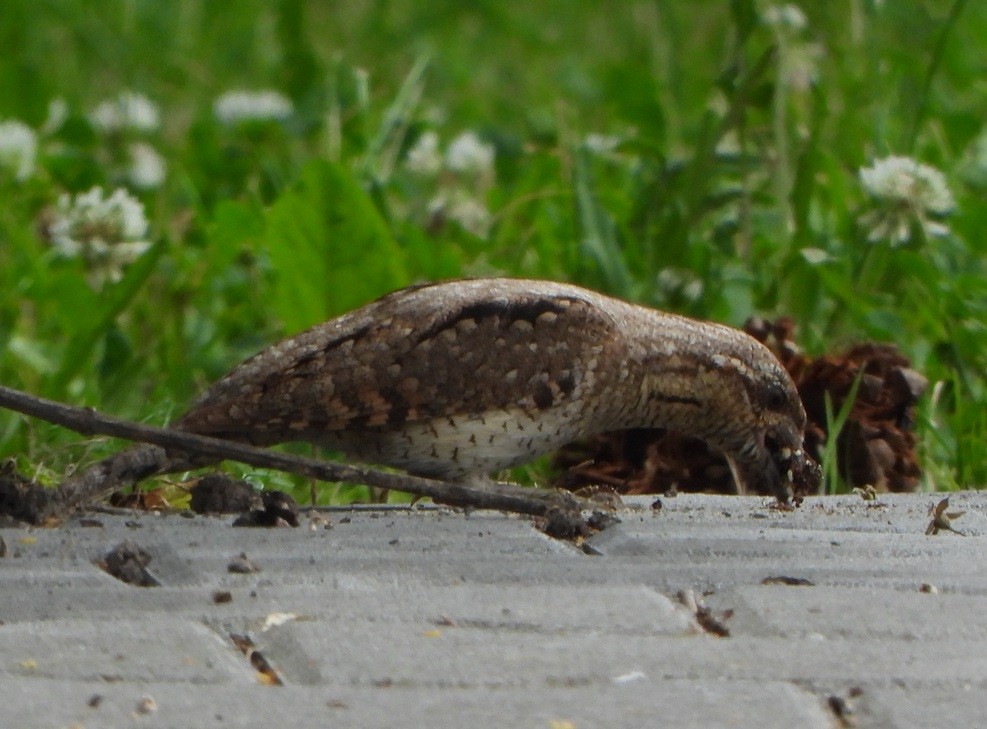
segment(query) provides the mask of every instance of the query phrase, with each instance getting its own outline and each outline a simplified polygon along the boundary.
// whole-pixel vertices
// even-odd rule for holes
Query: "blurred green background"
[[[987,4],[952,0],[842,0],[779,4],[738,0],[647,2],[331,2],[275,1],[205,2],[4,0],[0,22],[0,383],[150,422],[164,424],[207,384],[266,344],[410,282],[466,275],[499,274],[572,281],[662,308],[739,325],[750,315],[795,317],[799,340],[810,353],[833,351],[862,338],[896,342],[932,383],[918,422],[928,486],[943,489],[987,484],[987,286],[984,266],[987,175]],[[148,224],[142,254],[122,263],[110,253],[80,253],[57,243],[79,193],[121,187],[143,204]],[[118,447],[0,412],[0,456],[14,456],[27,473],[54,482],[66,466],[94,459]],[[894,154],[930,167],[893,189],[862,186],[859,172]],[[265,117],[262,109],[225,117],[216,100],[233,91],[276,91],[291,107]],[[30,174],[14,165],[21,151],[1,124],[16,120],[36,135]],[[127,93],[137,94],[157,118],[127,122]],[[321,498],[359,498],[366,494],[325,487]],[[950,205],[928,202],[936,185],[945,186]],[[136,164],[150,155],[159,174],[139,173]],[[106,103],[121,111],[115,124],[98,111]],[[277,486],[293,485],[286,476],[269,475]]]

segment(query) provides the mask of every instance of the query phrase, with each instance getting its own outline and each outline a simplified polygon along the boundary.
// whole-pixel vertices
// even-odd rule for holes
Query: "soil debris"
[[[584,519],[582,513],[578,510],[562,507],[554,507],[547,510],[543,516],[536,519],[535,524],[544,533],[548,536],[557,539],[579,542],[621,521],[613,515],[596,510],[589,517]]]
[[[201,478],[192,485],[190,492],[190,509],[198,514],[223,514],[240,513],[263,508],[263,503],[260,493],[244,480],[234,478],[224,473],[212,473]]]
[[[144,490],[135,488],[130,491],[114,491],[109,498],[109,505],[115,508],[128,509],[144,511],[171,511],[171,505],[165,496],[165,488],[159,488]]]
[[[808,579],[804,578],[780,575],[778,576],[769,576],[762,579],[761,584],[765,585],[807,586],[814,586],[815,583]]]
[[[160,586],[160,582],[147,570],[147,565],[152,561],[152,556],[135,543],[128,540],[122,542],[112,549],[100,560],[95,563],[110,575],[123,582],[141,587],[149,587]]]
[[[261,492],[262,505],[244,513],[234,521],[233,526],[238,527],[299,527],[299,507],[291,496],[281,491]]]
[[[236,574],[249,574],[261,571],[259,566],[247,557],[246,552],[241,552],[239,556],[234,558],[228,563],[227,568],[228,572]]]
[[[37,483],[17,472],[15,459],[11,458],[0,463],[0,527],[16,526],[20,523],[38,523],[40,515],[46,513],[50,502],[47,492]]]
[[[230,638],[233,643],[246,657],[255,671],[258,682],[263,685],[274,686],[282,686],[283,682],[275,669],[255,646],[253,641],[248,635],[230,634]]]
[[[699,627],[705,632],[714,636],[723,638],[730,637],[730,631],[725,621],[732,617],[733,611],[728,609],[718,618],[707,606],[696,597],[695,592],[691,589],[678,591],[677,600],[690,611]]]

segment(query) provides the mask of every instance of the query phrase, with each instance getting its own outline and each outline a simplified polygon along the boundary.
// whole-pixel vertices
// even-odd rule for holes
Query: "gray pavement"
[[[872,503],[855,496],[807,499],[797,512],[768,509],[768,499],[686,495],[663,499],[660,512],[650,509],[651,499],[630,500],[616,525],[578,545],[551,540],[522,518],[488,512],[467,514],[439,508],[326,511],[297,529],[232,529],[232,518],[95,514],[55,529],[0,529],[8,550],[0,566],[0,727],[535,727],[546,729],[601,727],[902,727],[983,726],[987,711],[987,493],[952,494],[950,507],[967,511],[954,525],[965,534],[925,535],[929,508],[942,494],[884,495]],[[149,567],[161,586],[142,588],[121,583],[92,564],[122,540],[131,540],[153,557]],[[268,686],[230,636],[248,636],[284,685]],[[700,624],[678,595],[688,590],[730,634],[719,638]],[[262,571],[231,575],[226,566],[243,551]],[[229,592],[229,602],[215,603],[215,592]]]

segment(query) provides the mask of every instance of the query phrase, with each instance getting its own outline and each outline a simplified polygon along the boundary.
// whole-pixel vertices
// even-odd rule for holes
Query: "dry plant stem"
[[[328,481],[357,483],[429,497],[450,505],[501,510],[539,516],[554,508],[578,511],[580,502],[569,494],[540,492],[500,484],[496,490],[473,489],[454,483],[386,472],[276,452],[250,445],[169,429],[135,423],[101,414],[91,408],[80,408],[34,396],[0,385],[0,407],[41,419],[85,435],[106,435],[155,445],[173,452],[203,456],[213,461],[232,460],[257,467],[274,469]],[[51,496],[55,510],[82,506],[95,501],[122,484],[151,473],[188,470],[191,462],[153,449],[138,449],[119,454],[67,479]]]

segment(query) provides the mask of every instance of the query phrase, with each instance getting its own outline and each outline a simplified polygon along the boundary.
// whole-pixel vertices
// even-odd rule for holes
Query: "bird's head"
[[[655,362],[655,371],[647,386],[656,422],[668,428],[703,440],[726,455],[741,492],[769,491],[783,501],[788,499],[793,488],[799,491],[814,491],[819,482],[819,468],[803,451],[803,439],[807,418],[800,398],[792,379],[767,347],[742,332],[717,325],[705,325],[708,339],[686,352],[671,355]]]

